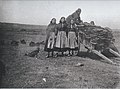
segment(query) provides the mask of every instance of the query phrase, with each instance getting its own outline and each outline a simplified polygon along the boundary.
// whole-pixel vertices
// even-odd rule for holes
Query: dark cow
[[[32,41],[29,43],[30,48],[31,47],[36,46],[36,43]]]
[[[19,41],[12,40],[11,45],[14,46],[18,46],[19,45]]]
[[[36,46],[45,45],[45,42],[43,41],[39,42],[38,43],[37,41]]]
[[[21,44],[26,44],[26,42],[23,38],[23,40],[20,40]]]
[[[26,56],[33,57],[37,57],[38,54],[40,50],[39,46],[37,49],[27,54],[24,55]]]

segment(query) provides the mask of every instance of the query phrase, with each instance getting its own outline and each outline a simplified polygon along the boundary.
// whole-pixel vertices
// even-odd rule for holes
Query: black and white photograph
[[[94,89],[98,88],[101,89],[105,88],[114,89],[120,89],[120,0],[0,0],[0,88],[61,88],[69,88],[88,89],[92,88]]]

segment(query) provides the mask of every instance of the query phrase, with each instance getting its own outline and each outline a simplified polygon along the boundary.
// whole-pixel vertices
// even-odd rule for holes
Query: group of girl
[[[50,22],[50,23],[47,28],[46,31],[47,34],[45,47],[44,50],[45,51],[49,52],[48,53],[47,57],[46,55],[47,58],[51,56],[53,57],[57,57],[60,52],[62,56],[66,55],[64,54],[67,50],[68,51],[67,56],[71,56],[74,55],[74,51],[77,50],[78,50],[77,34],[77,30],[75,26],[76,26],[73,19],[72,21],[71,19],[70,24],[67,24],[66,21],[65,17],[61,17],[61,18],[58,24],[56,24],[56,20],[54,17]]]

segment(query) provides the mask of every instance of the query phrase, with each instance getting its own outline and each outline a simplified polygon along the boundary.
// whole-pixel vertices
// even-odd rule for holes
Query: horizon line
[[[25,25],[29,25],[40,26],[47,26],[49,25],[42,24],[38,25],[40,24],[34,24],[26,23],[14,22],[8,22],[2,21],[4,22],[0,21],[0,23],[13,24]],[[111,28],[109,29],[120,30],[120,28]],[[101,27],[103,27],[102,25]],[[97,26],[97,25],[96,24],[96,26]]]

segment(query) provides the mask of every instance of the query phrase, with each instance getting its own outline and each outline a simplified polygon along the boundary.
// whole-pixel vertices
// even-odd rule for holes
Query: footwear
[[[54,52],[51,53],[52,57],[54,57]]]
[[[72,55],[69,54],[66,56],[70,57]]]
[[[65,56],[63,51],[61,55],[62,57]]]
[[[74,51],[72,51],[72,55],[74,55]]]
[[[58,53],[57,53],[52,57],[56,57],[54,58],[58,57]]]
[[[49,55],[47,55],[46,58],[49,58]]]

